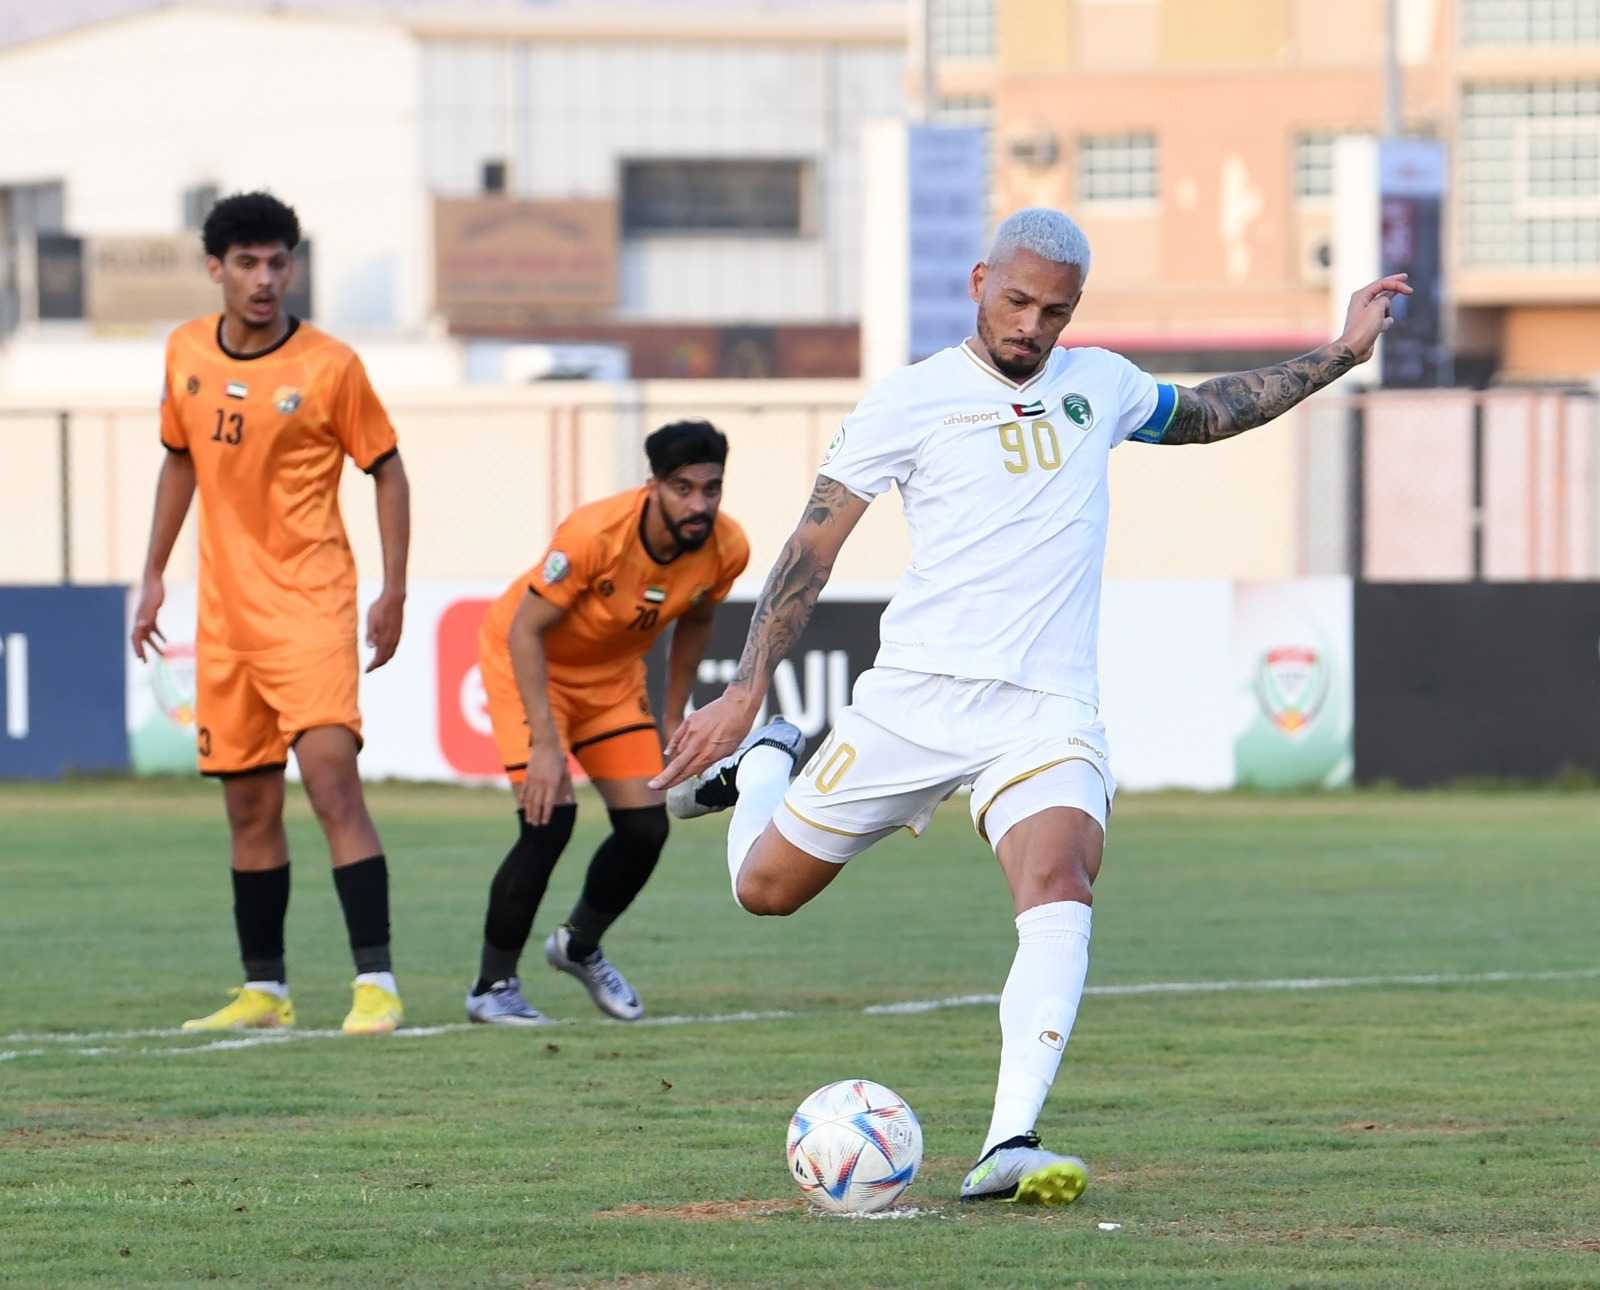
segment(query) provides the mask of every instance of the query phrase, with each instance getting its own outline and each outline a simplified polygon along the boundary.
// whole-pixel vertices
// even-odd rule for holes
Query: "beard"
[[[710,537],[714,527],[714,519],[703,522],[703,527],[692,528],[687,526],[693,521],[675,521],[663,513],[663,520],[680,551],[692,551],[700,549]]]
[[[1039,368],[1045,356],[1041,351],[1024,358],[1007,358],[1000,350],[1001,338],[997,337],[980,309],[977,321],[978,337],[988,352],[992,365],[1007,378],[1018,383],[1032,376]]]

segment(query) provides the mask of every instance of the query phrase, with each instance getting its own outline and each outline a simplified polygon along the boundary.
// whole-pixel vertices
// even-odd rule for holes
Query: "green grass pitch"
[[[1046,1144],[1087,1158],[1092,1183],[1079,1204],[1057,1211],[959,1207],[954,1194],[986,1127],[999,1040],[993,1004],[949,1002],[999,992],[1015,941],[998,869],[953,802],[921,842],[898,838],[862,859],[810,908],[788,920],[754,920],[729,901],[719,820],[676,826],[656,879],[606,945],[663,1024],[628,1027],[599,1020],[576,983],[545,968],[535,939],[524,967],[528,995],[562,1024],[529,1033],[464,1027],[461,996],[474,972],[486,885],[514,827],[505,793],[380,785],[370,795],[391,859],[397,968],[414,1034],[360,1041],[331,1035],[348,1004],[351,971],[321,842],[295,792],[289,962],[301,1030],[292,1038],[175,1036],[177,1022],[215,1007],[237,977],[219,796],[205,783],[0,786],[0,1286],[501,1287],[1014,1286],[1268,1287],[1600,1286],[1600,806],[1581,793],[1356,793],[1315,797],[1129,795],[1120,802],[1097,899],[1090,988],[1041,1128]],[[860,1073],[907,1097],[926,1134],[924,1169],[889,1222],[817,1217],[799,1207],[782,1158],[787,1116],[816,1085]],[[568,907],[605,816],[585,795],[578,830],[535,931],[540,939]],[[947,1006],[886,1015],[864,1009],[912,1000]]]

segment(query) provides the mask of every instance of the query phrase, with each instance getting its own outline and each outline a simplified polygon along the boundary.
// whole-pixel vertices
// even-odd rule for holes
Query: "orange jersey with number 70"
[[[357,630],[356,568],[339,510],[338,489],[345,456],[369,473],[396,451],[396,434],[355,353],[346,344],[297,319],[284,339],[268,350],[245,356],[224,349],[219,314],[181,325],[168,339],[160,437],[167,450],[188,454],[194,462],[199,499],[200,557],[198,640],[224,650],[246,652],[314,646],[354,638]]]
[[[725,513],[719,514],[704,545],[666,562],[657,561],[646,549],[640,534],[648,492],[643,486],[577,508],[559,526],[542,561],[513,582],[488,610],[481,635],[485,648],[509,665],[508,633],[519,603],[530,590],[568,612],[543,637],[550,681],[557,687],[582,687],[596,695],[610,686],[624,696],[643,681],[643,657],[667,625],[699,604],[723,600],[749,561],[749,543],[741,527]]]

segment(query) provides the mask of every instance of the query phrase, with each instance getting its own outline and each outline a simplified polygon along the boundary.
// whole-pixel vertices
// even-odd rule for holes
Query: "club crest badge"
[[[1330,668],[1317,649],[1303,645],[1289,645],[1269,649],[1262,656],[1255,670],[1253,688],[1263,713],[1277,729],[1292,736],[1306,733],[1326,702],[1330,687]]]
[[[1088,400],[1080,394],[1067,394],[1062,401],[1063,413],[1075,426],[1084,431],[1090,430],[1094,424],[1094,413]]]
[[[302,395],[299,390],[288,386],[280,386],[274,391],[273,400],[275,408],[281,413],[287,415],[292,413],[300,407],[302,402]]]
[[[559,582],[567,576],[571,568],[569,559],[565,553],[559,550],[550,550],[542,568],[542,579],[548,584],[554,584]]]
[[[841,425],[828,446],[821,460],[821,464],[827,464],[833,460],[842,449],[845,441],[845,428]]]

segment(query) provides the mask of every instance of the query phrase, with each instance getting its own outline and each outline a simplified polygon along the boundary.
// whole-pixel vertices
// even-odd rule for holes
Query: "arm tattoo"
[[[827,528],[850,496],[843,484],[819,475],[800,524],[777,559],[754,609],[744,650],[732,685],[746,686],[766,681],[803,631],[831,571],[831,562],[824,566],[806,536],[806,528]]]
[[[1192,389],[1181,388],[1171,423],[1161,442],[1165,444],[1211,443],[1225,439],[1270,422],[1317,390],[1323,388],[1356,365],[1355,356],[1347,346],[1331,344],[1278,365],[1215,378]]]

